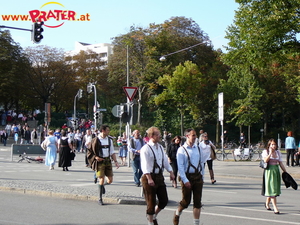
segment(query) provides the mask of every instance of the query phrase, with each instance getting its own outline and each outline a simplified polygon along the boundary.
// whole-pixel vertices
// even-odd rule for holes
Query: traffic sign
[[[223,103],[224,105],[223,100],[223,92],[222,92],[218,94],[218,109],[219,121],[223,121],[224,119],[224,108]]]
[[[124,90],[129,100],[132,101],[133,97],[134,97],[138,89],[138,87],[123,87]]]
[[[115,105],[112,109],[112,114],[116,117],[120,117],[120,105]]]

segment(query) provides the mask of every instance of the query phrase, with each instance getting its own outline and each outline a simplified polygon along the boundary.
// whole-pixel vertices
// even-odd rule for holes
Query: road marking
[[[262,221],[272,223],[289,224],[299,225],[299,222],[292,222],[276,220],[272,220],[268,218],[269,219],[257,218],[241,216],[232,215],[224,214],[210,213],[201,211],[201,214],[208,215],[223,217],[231,218],[244,219],[256,221]],[[233,209],[237,207],[226,207],[218,206],[216,207],[228,208]],[[193,211],[189,210],[184,210],[184,212],[191,213],[193,213]],[[172,211],[174,211],[174,209],[169,208],[165,208],[165,210]],[[240,210],[242,208],[236,208]]]
[[[224,214],[209,213],[205,212],[201,212],[201,214],[216,216],[226,217],[233,218],[244,219],[258,221],[263,221],[271,223],[274,222],[272,223],[288,224],[292,224],[299,225],[299,222],[292,222],[276,220],[272,220],[268,218],[269,219],[257,218],[247,217],[243,216],[239,216]]]
[[[263,212],[261,211],[266,212],[265,208],[264,210],[255,209],[247,208],[235,207],[221,206],[216,206],[214,207],[223,208],[232,209],[241,210],[248,211],[252,211]],[[293,215],[300,216],[300,214],[290,213],[289,214],[289,215]]]
[[[205,192],[209,192],[218,193],[225,193],[232,194],[236,194],[239,192],[222,191],[208,190],[206,190],[204,189]]]
[[[95,186],[95,183],[93,183],[89,182],[91,183],[77,184],[71,184],[68,186],[77,187],[90,186]]]

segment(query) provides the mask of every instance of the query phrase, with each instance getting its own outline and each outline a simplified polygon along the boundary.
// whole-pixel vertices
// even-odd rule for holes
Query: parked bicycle
[[[244,160],[257,161],[261,159],[261,155],[262,151],[261,150],[257,148],[253,148],[251,145],[250,148],[238,148],[234,150],[233,155],[235,161],[242,160]]]
[[[231,155],[232,153],[231,149],[224,149],[223,153],[222,150],[223,149],[218,149],[217,148],[216,153],[217,160],[221,161],[222,160],[228,160],[228,155]]]
[[[224,144],[224,148],[231,149],[239,148],[237,147],[239,146],[235,141],[234,139],[233,141],[229,141],[229,142]]]

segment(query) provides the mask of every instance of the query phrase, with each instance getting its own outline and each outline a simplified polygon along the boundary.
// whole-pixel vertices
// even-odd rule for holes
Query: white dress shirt
[[[202,168],[201,172],[203,176],[204,166],[204,164],[206,161],[203,156],[200,150],[200,153],[199,150],[196,144],[194,144],[191,148],[186,142],[183,146],[179,147],[178,152],[177,150],[177,155],[178,171],[183,183],[185,183],[189,182],[189,181],[186,176],[186,172],[191,173],[199,172],[201,168]],[[191,165],[188,172],[188,167],[189,163],[188,158],[188,156],[184,148],[186,149],[189,155],[190,161],[193,166],[197,168],[200,161],[200,164],[199,171],[195,171],[195,170]]]
[[[172,168],[170,165],[168,161],[168,157],[167,156],[163,150],[163,148],[160,144],[156,143],[157,144],[153,143],[151,140],[141,148],[140,156],[141,162],[141,168],[143,172],[143,174],[148,174],[153,172],[154,162],[154,158],[153,152],[155,155],[158,166],[163,169],[165,168],[168,172],[172,172]],[[155,169],[154,173],[158,174],[159,172],[159,168],[155,168]],[[149,144],[153,150],[150,149]]]
[[[99,134],[98,137],[100,141],[102,146],[105,145],[110,146],[110,151],[109,148],[102,148],[103,157],[108,157],[112,155],[113,153],[114,155],[114,149],[113,145],[112,140],[110,140],[108,137],[102,138]],[[109,141],[111,141],[111,142],[109,145]]]

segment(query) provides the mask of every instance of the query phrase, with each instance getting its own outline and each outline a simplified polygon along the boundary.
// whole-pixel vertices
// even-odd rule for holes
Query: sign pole
[[[224,130],[223,125],[224,116],[223,105],[223,92],[222,92],[218,94],[218,109],[219,119],[221,126],[221,133],[222,131],[221,137],[223,138],[221,138],[222,154],[222,159],[224,162],[224,133],[223,128]]]

